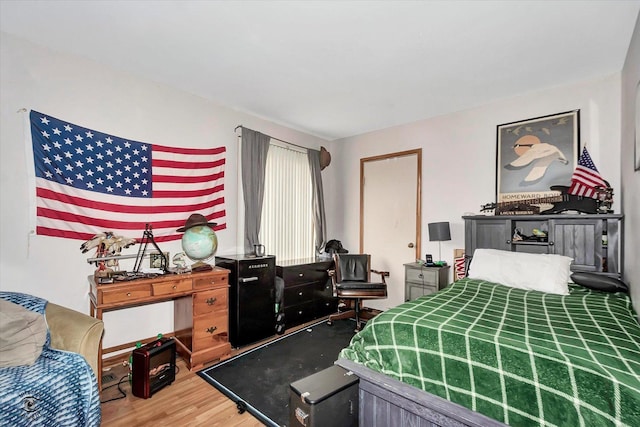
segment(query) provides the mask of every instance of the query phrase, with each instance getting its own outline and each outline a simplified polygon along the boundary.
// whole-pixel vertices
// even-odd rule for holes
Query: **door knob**
[[[414,243],[412,242],[411,241],[408,245],[409,248],[414,248]]]

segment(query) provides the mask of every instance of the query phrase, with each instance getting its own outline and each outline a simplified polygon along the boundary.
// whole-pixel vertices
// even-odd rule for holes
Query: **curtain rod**
[[[264,134],[267,136],[272,139],[300,148],[306,150],[310,150],[310,148],[306,147],[293,143],[277,138],[274,137],[270,135]],[[245,127],[243,125],[239,125],[234,128],[234,133],[236,132],[238,128],[244,129],[243,128]]]

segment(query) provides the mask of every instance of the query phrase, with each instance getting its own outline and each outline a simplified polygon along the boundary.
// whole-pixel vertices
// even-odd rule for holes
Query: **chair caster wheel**
[[[239,414],[243,414],[247,409],[247,406],[245,402],[243,401],[238,401],[236,405]]]
[[[330,320],[328,320],[327,323],[328,326],[333,326],[333,322]]]

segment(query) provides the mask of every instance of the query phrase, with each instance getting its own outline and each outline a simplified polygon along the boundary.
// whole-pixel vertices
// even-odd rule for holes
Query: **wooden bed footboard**
[[[370,427],[404,426],[409,425],[416,427],[507,427],[500,422],[462,406],[426,392],[343,358],[339,358],[335,363],[344,368],[351,371],[359,377],[359,425]]]

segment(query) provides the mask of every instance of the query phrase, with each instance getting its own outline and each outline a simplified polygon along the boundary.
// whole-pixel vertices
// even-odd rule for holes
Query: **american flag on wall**
[[[602,178],[585,147],[581,155],[578,160],[578,163],[572,177],[571,184],[568,193],[574,195],[592,198],[598,198],[599,191],[597,187],[607,188],[608,186],[604,179]]]
[[[226,229],[223,185],[226,147],[203,149],[169,147],[129,140],[82,127],[32,110],[30,116],[31,140],[35,169],[36,213],[36,234],[86,240],[103,231],[112,231],[116,234],[136,238],[141,237],[147,223],[152,226],[155,240],[159,242],[181,239],[182,233],[175,232],[192,213],[201,213],[209,220],[217,223],[215,231]]]

